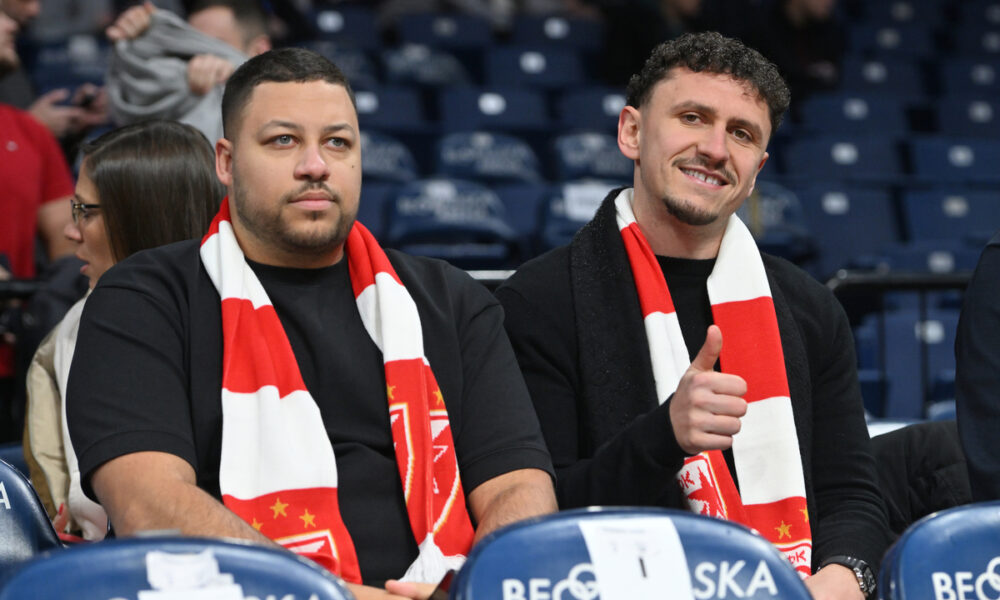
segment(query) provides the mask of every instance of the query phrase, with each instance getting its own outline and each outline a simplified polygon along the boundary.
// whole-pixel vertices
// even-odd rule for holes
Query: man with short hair
[[[633,187],[611,191],[594,217],[569,244],[527,263],[496,292],[506,311],[506,326],[533,399],[557,473],[557,494],[562,508],[595,504],[669,506],[719,516],[752,526],[784,552],[816,598],[859,598],[872,593],[875,569],[888,541],[857,381],[852,337],[842,308],[824,287],[785,260],[760,254],[748,230],[734,214],[750,193],[768,157],[767,145],[790,101],[787,88],[773,65],[744,44],[715,33],[683,36],[656,48],[642,70],[629,82],[627,106],[619,114],[618,141],[621,151],[635,163]]]
[[[284,48],[254,57],[232,74],[222,103],[225,137],[216,143],[217,174],[230,192],[204,240],[171,245],[125,259],[104,275],[86,305],[69,382],[67,414],[84,486],[105,507],[118,535],[149,529],[176,529],[188,534],[274,540],[325,565],[353,584],[357,598],[379,597],[386,592],[365,587],[396,578],[431,583],[460,563],[474,540],[504,524],[555,509],[550,461],[503,326],[499,303],[464,273],[442,262],[383,250],[356,218],[361,187],[361,145],[353,94],[341,71],[315,52]],[[386,588],[404,597],[425,598],[430,587],[392,581]]]
[[[156,9],[150,1],[124,11],[106,33],[115,44],[107,84],[112,117],[118,122],[126,124],[150,118],[174,119],[198,127],[212,142],[223,135],[219,107],[225,81],[244,60],[271,49],[264,10],[256,0],[199,0],[192,6],[186,23],[170,11]]]

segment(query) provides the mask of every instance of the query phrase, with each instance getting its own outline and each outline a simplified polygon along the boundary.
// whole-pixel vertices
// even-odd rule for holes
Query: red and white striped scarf
[[[245,258],[233,232],[227,198],[202,242],[200,257],[221,298],[223,335],[222,415],[223,419],[220,484],[224,505],[266,536],[297,553],[310,557],[351,583],[362,581],[353,541],[342,520],[338,503],[338,477],[334,452],[316,403],[304,384],[292,348],[272,304]],[[350,277],[362,323],[383,356],[391,430],[411,528],[419,546],[419,555],[402,578],[426,582],[439,580],[447,569],[460,567],[475,535],[467,512],[448,417],[443,398],[424,353],[421,325],[416,305],[371,233],[356,221],[344,245]]]
[[[690,510],[738,522],[753,528],[780,549],[804,578],[811,573],[812,540],[808,517],[804,479],[776,315],[762,259],[751,234],[735,214],[729,220],[707,288],[715,324],[721,328],[724,342],[719,361],[723,372],[739,375],[747,382],[747,413],[742,419],[741,431],[733,438],[733,457],[741,489],[737,488],[721,451],[713,450],[687,458],[677,476]],[[625,189],[615,199],[616,216],[636,285],[648,341],[658,401],[662,404],[674,391],[691,363],[670,294],[656,257],[636,222],[631,206],[633,189]]]

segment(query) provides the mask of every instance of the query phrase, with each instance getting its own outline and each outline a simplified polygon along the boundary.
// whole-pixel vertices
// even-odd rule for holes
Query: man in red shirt
[[[68,200],[74,192],[74,182],[58,144],[46,128],[27,113],[8,105],[0,104],[0,216],[0,279],[33,279],[36,275],[34,258],[36,235],[42,239],[49,260],[73,252],[73,244],[63,236],[63,229],[71,222],[71,212]],[[0,8],[0,75],[17,67],[20,62],[14,44],[18,25]],[[4,396],[4,382],[13,376],[13,347],[9,339],[0,338],[0,401]]]

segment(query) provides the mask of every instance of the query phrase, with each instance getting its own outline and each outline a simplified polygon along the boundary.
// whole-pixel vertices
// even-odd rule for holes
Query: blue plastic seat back
[[[549,130],[551,125],[544,95],[538,91],[515,87],[486,87],[464,86],[440,90],[439,96],[439,112],[442,121],[441,126],[444,131],[472,131],[476,130],[522,132],[544,132]]]
[[[99,86],[103,84],[110,60],[110,46],[94,36],[86,35],[76,35],[63,42],[56,42],[41,44],[34,50],[34,54],[30,62],[30,75],[36,87],[40,93],[63,87],[74,88],[84,83],[91,83]]]
[[[594,508],[566,511],[501,529],[476,545],[452,585],[451,600],[471,600],[481,598],[657,598],[685,598],[684,588],[692,591],[688,598],[737,597],[751,599],[774,598],[801,600],[811,598],[794,567],[767,540],[734,523],[681,511],[664,509]]]
[[[1000,102],[995,95],[991,98],[989,93],[988,94],[966,95],[950,96],[940,99],[937,103],[937,110],[938,128],[942,135],[958,137],[973,137],[1000,138]]]
[[[597,131],[612,134],[616,133],[619,115],[626,102],[624,91],[618,88],[602,86],[586,86],[566,91],[560,95],[556,102],[556,112],[560,128],[567,132],[580,131]]]
[[[1000,58],[966,58],[954,59],[943,62],[940,67],[941,84],[945,93],[952,94],[987,94],[994,98],[1000,89]]]
[[[889,95],[899,95],[907,97],[920,96],[925,93],[926,87],[920,67],[915,60],[893,59],[878,59],[850,57],[843,60],[841,88],[849,93],[881,93]]]
[[[903,196],[903,210],[909,237],[913,240],[949,239],[964,242],[977,249],[983,247],[1000,225],[1000,194],[959,188],[945,188],[905,192]]]
[[[221,576],[231,576],[233,584],[238,585],[245,596],[302,600],[346,600],[354,598],[338,579],[317,564],[284,550],[264,546],[209,539],[172,537],[151,537],[107,540],[91,544],[82,544],[59,552],[41,556],[25,566],[1,589],[0,600],[34,598],[72,598],[76,600],[107,600],[111,598],[135,599],[141,591],[154,590],[153,582],[199,580],[193,573],[218,571]]]
[[[959,26],[972,26],[985,23],[996,26],[1000,26],[1000,3],[996,0],[966,0],[959,5]]]
[[[595,178],[621,181],[624,185],[632,182],[634,169],[634,162],[622,154],[617,143],[617,137],[609,133],[589,132],[558,135],[554,141],[556,172],[558,180],[565,181],[586,178]]]
[[[372,51],[378,49],[381,45],[381,37],[377,26],[375,13],[373,9],[361,3],[352,3],[346,5],[323,7],[312,12],[313,25],[316,31],[318,39],[334,41],[343,47],[356,48]]]
[[[470,84],[472,78],[467,67],[451,52],[422,45],[408,44],[385,49],[379,54],[387,82],[396,84],[413,85],[434,88]]]
[[[334,41],[321,39],[302,42],[300,46],[314,51],[320,54],[335,64],[343,73],[350,83],[353,89],[366,89],[378,85],[379,78],[376,65],[368,50],[352,46],[346,46]]]
[[[443,136],[437,144],[437,164],[438,174],[451,178],[475,180],[485,182],[534,181],[541,179],[539,158],[529,144],[515,136],[496,132],[478,131],[474,132],[456,132]]]
[[[539,239],[541,251],[568,244],[579,229],[593,218],[602,201],[611,190],[622,186],[621,182],[597,180],[567,181],[552,187],[552,192],[545,202]]]
[[[376,180],[394,182],[403,182],[416,179],[418,175],[418,167],[415,159],[407,146],[393,136],[363,129],[361,133],[362,153],[362,170],[366,180]]]
[[[896,0],[892,2],[868,2],[858,5],[864,12],[864,21],[868,23],[903,25],[913,24],[938,25],[943,17],[943,9],[946,0]]]
[[[412,254],[444,259],[461,268],[474,269],[510,268],[519,261],[517,235],[506,219],[506,208],[495,192],[488,187],[470,181],[441,178],[432,178],[411,182],[401,187],[396,196],[388,205],[388,245]]]
[[[401,184],[383,181],[375,181],[363,180],[357,218],[381,243],[385,245],[387,215],[389,202],[393,199]]]
[[[818,183],[796,189],[808,231],[816,244],[817,258],[816,274],[825,278],[841,268],[870,268],[876,266],[884,246],[900,239],[892,197],[885,189],[846,186],[841,184],[822,184]]]
[[[885,58],[900,56],[907,58],[919,58],[931,56],[936,52],[934,41],[932,24],[918,23],[883,23],[857,24],[849,29],[849,46],[854,50]]]
[[[493,36],[492,25],[486,17],[470,14],[434,12],[417,12],[400,15],[395,24],[399,39],[402,43],[423,45],[450,50],[458,50],[481,49],[491,44]]]
[[[970,272],[975,268],[981,248],[969,244],[962,240],[950,239],[922,239],[908,242],[887,244],[883,250],[887,265],[891,270],[921,273],[947,274],[958,272]]]
[[[965,505],[930,514],[909,527],[884,556],[879,575],[880,597],[886,600],[918,600],[940,598],[993,598],[1000,595],[1000,502],[993,501]]]
[[[61,543],[38,496],[25,475],[6,462],[0,460],[0,579],[5,578],[26,561],[43,552],[63,548]]]
[[[355,98],[357,106],[359,125],[363,131],[370,129],[392,133],[401,132],[405,133],[428,131],[432,127],[424,111],[420,93],[416,89],[406,86],[377,86],[372,88],[355,90]]]
[[[1000,140],[984,139],[936,137],[913,138],[910,142],[910,152],[915,175],[918,180],[932,184],[950,183],[969,184],[987,184],[994,185],[1000,182],[1000,169],[995,168],[1000,164]]]
[[[589,52],[602,50],[605,37],[604,26],[599,20],[569,17],[560,15],[542,15],[520,14],[514,18],[510,41],[515,44],[532,45],[549,45],[570,48]]]
[[[588,82],[582,60],[577,52],[569,49],[540,46],[518,46],[508,45],[494,47],[487,50],[485,58],[485,72],[486,82],[491,85],[510,86],[518,87],[523,86],[544,90],[561,89]]]
[[[845,134],[868,134],[876,132],[891,136],[903,135],[910,131],[904,101],[898,97],[872,94],[838,94],[813,95],[800,104],[800,114],[803,129],[826,134],[834,133]]]
[[[1000,58],[1000,23],[980,22],[963,25],[960,35],[955,36],[956,50],[959,55],[976,57],[995,60]]]
[[[892,137],[844,133],[804,138],[789,143],[784,154],[785,172],[790,177],[812,180],[821,179],[837,179],[854,182],[895,183],[902,174],[901,158],[897,144]]]

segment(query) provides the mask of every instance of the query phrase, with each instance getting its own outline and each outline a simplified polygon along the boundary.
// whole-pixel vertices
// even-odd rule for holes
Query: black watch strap
[[[869,565],[863,560],[853,557],[845,555],[838,555],[827,558],[821,565],[820,569],[830,564],[837,564],[848,568],[852,570],[857,578],[859,587],[866,599],[873,597],[876,586],[876,580],[873,572]]]

